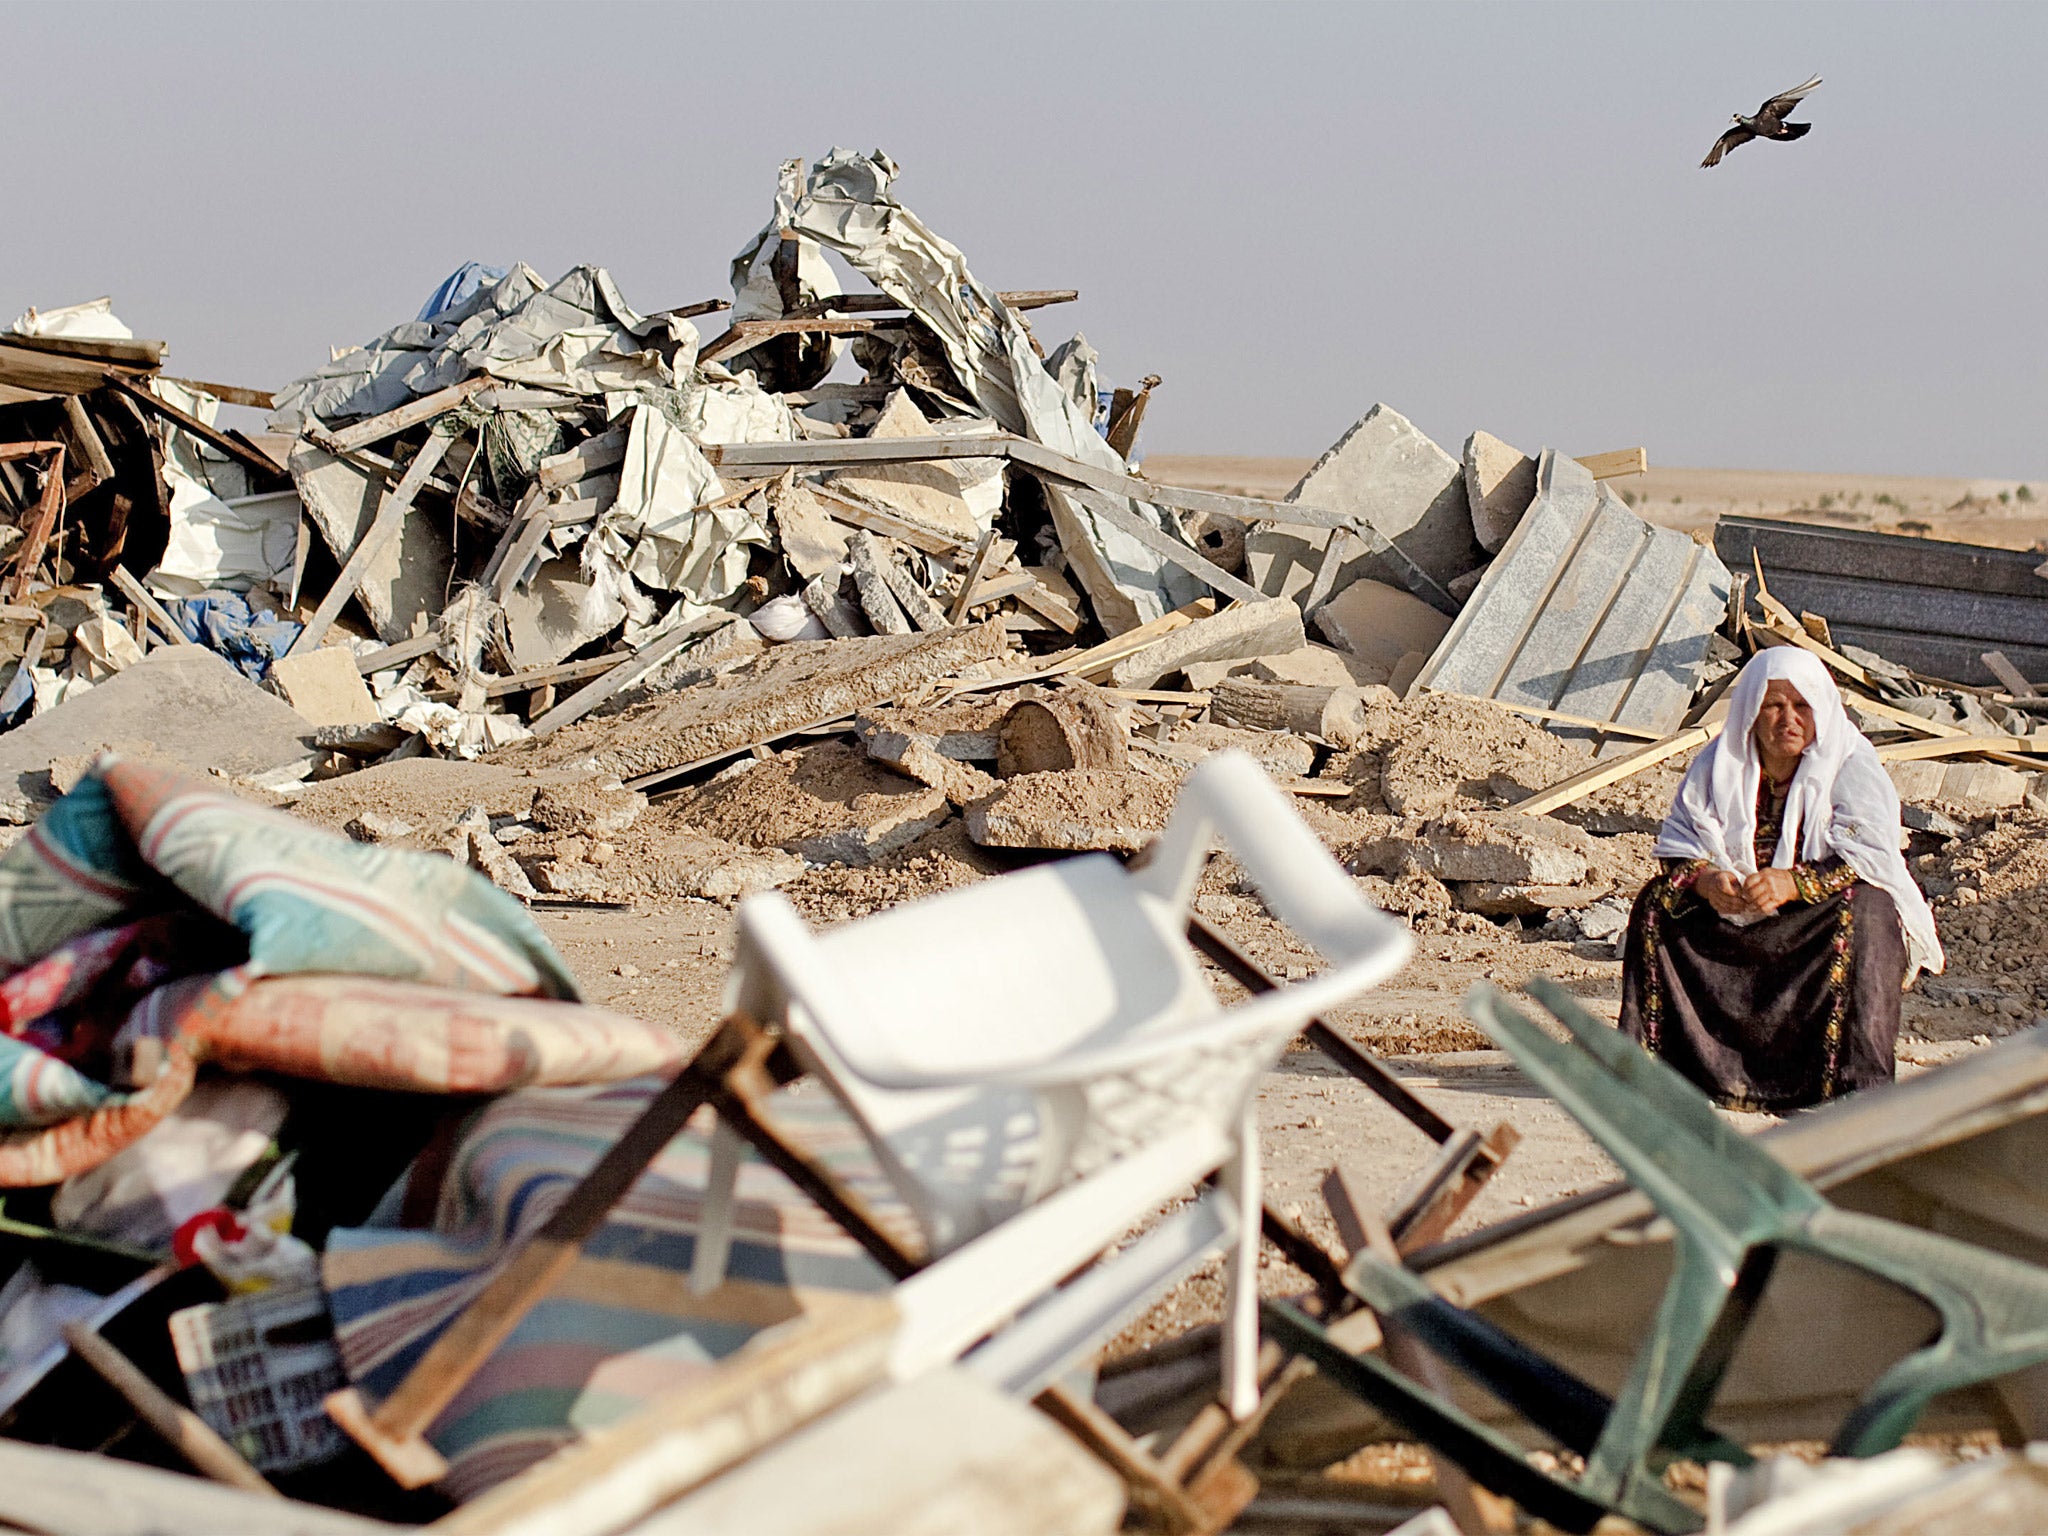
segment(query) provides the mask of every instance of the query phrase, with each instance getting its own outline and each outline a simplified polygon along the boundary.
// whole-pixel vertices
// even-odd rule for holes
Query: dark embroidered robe
[[[1791,868],[1798,896],[1770,917],[1746,926],[1727,922],[1695,891],[1706,862],[1671,860],[1636,898],[1626,941],[1620,1026],[1725,1107],[1778,1112],[1803,1107],[1893,1078],[1906,950],[1895,906],[1886,892],[1858,878],[1850,866],[1834,860]],[[1775,856],[1783,802],[1771,799],[1767,783],[1759,797],[1754,856],[1761,869]]]

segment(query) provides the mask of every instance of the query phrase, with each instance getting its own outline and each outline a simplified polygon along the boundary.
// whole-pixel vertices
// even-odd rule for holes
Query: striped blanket
[[[0,1187],[50,1183],[96,1165],[146,1132],[185,1097],[202,1060],[377,1086],[474,1093],[531,1083],[611,1080],[673,1067],[678,1044],[653,1025],[577,1005],[575,981],[521,906],[480,876],[442,856],[363,845],[172,771],[107,755],[0,859]]]
[[[616,1422],[655,1396],[698,1380],[762,1329],[828,1307],[834,1295],[886,1290],[887,1274],[776,1170],[750,1156],[739,1174],[733,1246],[724,1284],[699,1298],[686,1285],[708,1166],[709,1114],[699,1114],[637,1182],[555,1288],[528,1315],[427,1431],[451,1467],[442,1489],[460,1500],[472,1497],[591,1430]],[[332,1232],[322,1270],[345,1370],[373,1405],[391,1392],[444,1328],[490,1279],[516,1239],[541,1225],[578,1178],[637,1117],[661,1083],[649,1079],[597,1088],[533,1089],[506,1095],[478,1112],[442,1178],[433,1224],[419,1231],[397,1228],[396,1196],[368,1227]],[[828,1096],[810,1084],[776,1095],[774,1118],[869,1200],[892,1229],[909,1222],[858,1132]]]

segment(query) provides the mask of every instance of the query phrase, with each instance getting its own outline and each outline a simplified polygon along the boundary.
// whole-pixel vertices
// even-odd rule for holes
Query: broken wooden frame
[[[352,1386],[329,1397],[329,1414],[400,1483],[413,1488],[442,1476],[443,1464],[423,1432],[568,1267],[628,1188],[697,1109],[706,1105],[817,1204],[889,1274],[900,1281],[924,1265],[822,1161],[781,1135],[764,1109],[768,1096],[803,1073],[785,1040],[745,1015],[734,1014],[575,1187],[540,1230],[520,1247],[376,1410],[369,1410]],[[1227,1471],[1251,1431],[1220,1410],[1199,1415],[1164,1459],[1151,1457],[1105,1419],[1054,1389],[1045,1404],[1063,1423],[1086,1423],[1086,1441],[1116,1445],[1108,1459],[1153,1505],[1201,1517],[1175,1530],[1221,1530],[1251,1496],[1248,1473]],[[1414,1246],[1442,1233],[1489,1179],[1513,1142],[1505,1126],[1486,1141],[1455,1130],[1376,1061],[1319,1021],[1311,1021],[1304,1036],[1444,1148],[1393,1221],[1405,1245]],[[1343,1294],[1339,1267],[1321,1247],[1267,1207],[1262,1230],[1334,1300]],[[1189,941],[1250,991],[1271,991],[1277,984],[1198,916],[1190,920]],[[1223,1507],[1208,1507],[1191,1492],[1205,1486]]]
[[[65,499],[63,468],[67,452],[64,443],[51,441],[27,441],[0,445],[0,461],[47,455],[43,482],[35,511],[14,560],[14,570],[0,589],[0,600],[18,603],[34,580]]]

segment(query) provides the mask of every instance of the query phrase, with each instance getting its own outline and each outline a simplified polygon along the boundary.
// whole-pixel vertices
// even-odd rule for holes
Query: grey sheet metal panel
[[[1578,463],[1547,449],[1539,458],[1537,497],[1410,690],[1432,689],[1493,698],[1662,733],[1676,727],[1693,692],[1709,639],[1726,612],[1730,573],[1715,554],[1684,534],[1648,525]]]
[[[2029,678],[2048,679],[2048,581],[2034,575],[2038,553],[1753,518],[1722,518],[1716,530],[1716,550],[1732,569],[1748,571],[1759,556],[1771,591],[1795,611],[1824,615],[1838,641],[1868,649],[1898,664],[1935,677],[1973,685],[1997,685],[1979,658],[1984,650],[2001,649]]]

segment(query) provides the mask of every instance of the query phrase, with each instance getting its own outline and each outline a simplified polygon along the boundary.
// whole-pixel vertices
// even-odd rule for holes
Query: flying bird
[[[1720,136],[1702,163],[1702,168],[1714,167],[1731,150],[1759,137],[1788,141],[1799,138],[1810,131],[1811,124],[1785,121],[1801,100],[1821,83],[1821,77],[1816,75],[1804,83],[1764,102],[1753,118],[1732,113],[1735,125]]]

